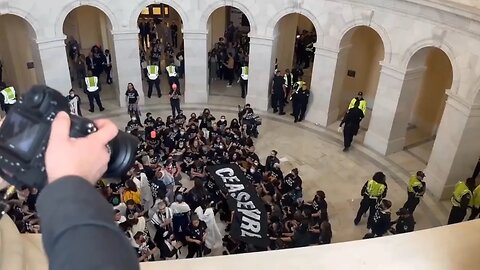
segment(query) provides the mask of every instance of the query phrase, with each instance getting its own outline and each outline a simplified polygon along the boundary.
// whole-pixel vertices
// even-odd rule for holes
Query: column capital
[[[407,72],[407,71],[398,67],[393,66],[383,62],[380,63],[381,67],[381,73],[385,74],[386,75],[403,81]]]
[[[323,47],[317,43],[316,42],[314,46],[315,48],[315,55],[326,57],[332,59],[337,59],[338,57],[339,50],[338,49],[334,49]]]
[[[128,29],[130,30],[126,30],[112,31],[111,33],[115,41],[118,40],[138,40],[138,36],[139,30],[138,30]]]
[[[199,31],[185,31],[184,30],[183,35],[184,40],[206,40],[207,38],[208,33],[207,32]]]
[[[249,35],[250,40],[250,44],[257,45],[269,46],[273,46],[274,39],[270,37],[260,36],[253,35]]]
[[[64,35],[60,37],[47,38],[37,39],[36,42],[38,46],[39,50],[49,49],[52,48],[65,47],[66,44],[65,43],[66,36]]]
[[[459,96],[454,93],[448,91],[445,93],[449,96],[448,97],[446,104],[451,106],[462,113],[463,114],[468,117],[480,117],[480,104],[471,104],[466,100]]]

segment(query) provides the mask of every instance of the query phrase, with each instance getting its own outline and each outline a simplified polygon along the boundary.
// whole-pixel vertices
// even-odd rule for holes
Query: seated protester
[[[134,242],[132,244],[136,252],[139,262],[146,262],[150,260],[153,260],[153,256],[152,251],[151,251],[146,243],[146,240],[143,232],[137,232],[133,237]]]
[[[391,222],[392,225],[395,225],[395,227],[391,228],[390,231],[393,234],[398,234],[410,232],[414,231],[415,223],[415,221],[413,215],[405,208],[401,208],[400,210],[395,213],[400,217],[396,220]]]
[[[391,215],[390,210],[392,203],[388,200],[382,199],[380,203],[376,207],[376,208],[371,227],[371,233],[364,236],[364,238],[380,237],[387,233],[390,228],[391,224]]]
[[[249,144],[247,142],[246,153],[246,157],[248,162],[253,163],[254,163],[256,160],[258,165],[259,159],[259,158],[257,154],[255,152],[255,148],[252,144],[252,146],[247,145]]]
[[[262,175],[258,170],[257,172],[257,168],[255,164],[252,164],[245,174],[245,177],[253,184],[260,184],[262,180],[263,176]]]
[[[205,187],[204,188],[203,182],[201,179],[197,178],[193,178],[194,182],[194,186],[187,192],[185,200],[190,207],[191,209],[195,209],[203,204],[204,201],[209,199],[209,194]]]
[[[183,110],[180,110],[178,114],[175,118],[175,124],[180,127],[181,127],[185,124],[187,119],[185,115],[183,114]]]
[[[171,258],[175,256],[176,259],[178,259],[178,252],[179,250],[183,245],[181,241],[176,241],[173,233],[166,231],[165,231],[162,236],[163,237],[159,238],[160,242],[156,243],[156,244],[160,251],[160,260],[166,260],[167,258]]]
[[[148,153],[149,163],[151,164],[155,164],[159,163],[162,159],[162,155],[161,155],[153,149],[155,148],[150,148],[148,149]]]
[[[184,127],[182,126],[181,126],[178,133],[177,134],[175,138],[175,141],[183,140],[184,141],[189,141],[188,134],[187,136],[186,131]]]
[[[193,124],[197,126],[199,126],[199,119],[198,119],[196,114],[194,113],[193,112],[190,116],[189,120],[188,121],[187,125],[191,126]]]
[[[293,197],[295,201],[302,197],[302,181],[298,174],[298,169],[294,167],[290,173],[286,175],[281,184],[281,192],[285,194],[286,193],[292,193]]]
[[[230,125],[231,126],[229,126],[231,130],[238,130],[240,129],[240,125],[238,119],[235,118],[231,120]]]
[[[181,139],[177,141],[176,145],[170,155],[172,156],[174,162],[180,161],[180,163],[183,159],[183,156],[186,150],[186,144],[184,140],[182,139]]]
[[[197,162],[196,160],[191,168],[190,174],[190,178],[191,180],[195,179],[199,179],[202,181],[206,179],[206,173],[205,166],[204,162],[197,160]]]
[[[270,154],[266,159],[265,163],[265,167],[266,171],[271,171],[273,168],[275,163],[281,164],[277,156],[278,152],[276,150],[272,150]]]
[[[145,134],[145,141],[149,149],[150,148],[154,149],[159,149],[161,141],[157,131],[152,131],[150,132]]]
[[[310,245],[311,239],[310,233],[308,230],[308,223],[304,221],[299,224],[299,225],[295,227],[295,229],[293,233],[291,233],[283,234],[287,236],[285,237],[281,237],[280,240],[290,245],[287,246],[294,247],[305,247]]]
[[[205,133],[201,130],[199,130],[195,138],[196,139],[198,140],[200,145],[206,145],[208,142],[207,138],[205,137]]]
[[[141,197],[140,192],[136,184],[131,179],[125,182],[125,188],[122,194],[122,202],[126,202],[129,200],[133,200],[137,205],[141,205]]]
[[[161,241],[160,239],[165,231],[173,232],[173,214],[172,210],[168,207],[164,201],[160,201],[158,204],[158,209],[157,213],[154,214],[150,221],[155,227],[157,231],[154,237],[154,242],[157,243]],[[156,237],[161,237],[159,238]]]
[[[148,135],[151,131],[155,130],[155,120],[150,112],[149,111],[146,115],[146,119],[144,121],[145,130],[145,134]]]
[[[207,129],[209,132],[212,128],[213,121],[216,119],[213,115],[212,116],[209,109],[207,108],[205,108],[201,116],[199,116],[200,123],[199,128],[202,129]]]
[[[126,127],[125,130],[127,133],[131,133],[132,135],[137,136],[139,133],[141,127],[143,127],[143,126],[139,121],[135,115],[134,115],[130,118],[132,119],[128,122]]]
[[[210,132],[209,135],[208,141],[213,142],[214,140],[222,135],[222,130],[214,123]]]
[[[172,211],[173,215],[172,223],[173,221],[173,232],[175,236],[175,239],[185,244],[185,232],[189,224],[190,206],[185,202],[182,194],[177,194],[174,202],[169,206]]]
[[[187,150],[183,156],[183,161],[180,165],[181,169],[181,171],[187,174],[190,174],[190,171],[194,163],[198,158],[199,155],[191,150],[191,148]]]
[[[283,232],[282,224],[279,218],[275,216],[271,216],[269,221],[269,225],[268,227],[267,234],[270,240],[270,244],[269,246],[271,250],[275,250],[278,249],[277,243],[277,239],[280,239],[282,236],[282,230]]]
[[[176,133],[170,128],[165,131],[164,141],[163,139],[163,144],[167,153],[167,154],[171,153],[176,145],[175,139]]]
[[[127,221],[126,217],[122,215],[121,211],[119,209],[115,209],[114,212],[114,220],[117,224],[121,224]]]
[[[106,188],[105,190],[106,190],[105,196],[108,202],[113,206],[118,206],[121,202],[121,196],[118,191],[119,185],[114,183],[110,183]]]
[[[221,131],[224,131],[226,128],[228,124],[228,123],[225,116],[223,114],[220,118],[220,119],[216,124]]]
[[[169,128],[173,128],[175,125],[175,123],[172,115],[168,115],[170,116],[167,116],[166,122],[166,126]]]
[[[191,222],[187,229],[186,236],[186,240],[188,244],[188,253],[186,258],[192,258],[195,256],[199,257],[203,257],[203,249],[206,237],[207,237],[206,228],[206,224],[198,219],[200,218],[194,213],[191,218]]]
[[[156,130],[160,127],[162,126],[166,126],[166,125],[162,118],[161,117],[157,117],[155,121],[154,127]]]
[[[328,221],[328,214],[327,209],[328,205],[325,199],[325,194],[324,192],[320,190],[321,191],[317,191],[315,196],[310,205],[312,209],[312,216],[315,222],[316,223],[320,224],[325,221]]]
[[[188,130],[187,128],[186,133],[187,137],[189,140],[194,138],[196,137],[199,130],[198,126],[195,124],[190,124]]]
[[[234,133],[231,128],[227,127],[226,129],[225,127],[224,133],[223,135],[225,139],[230,141],[231,142],[237,142],[234,139]]]
[[[320,232],[319,243],[320,245],[325,244],[329,244],[331,243],[332,235],[331,224],[327,221],[323,221],[320,226]]]
[[[181,151],[179,152],[172,152],[172,153],[167,159],[164,163],[165,170],[171,175],[173,176],[176,185],[181,185],[179,181],[182,179],[181,172],[181,168],[179,162],[176,161],[173,156],[174,153],[178,153],[183,152]],[[180,160],[183,159],[183,153],[181,157],[180,155]],[[182,143],[178,142],[180,143],[178,144],[183,146],[184,142]],[[185,148],[183,148],[184,152]]]
[[[126,202],[126,209],[125,216],[127,217],[131,215],[134,215],[141,216],[145,213],[142,208],[138,205],[131,199],[127,201]]]

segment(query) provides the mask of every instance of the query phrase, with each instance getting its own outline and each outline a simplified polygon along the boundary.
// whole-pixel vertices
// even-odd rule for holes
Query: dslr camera
[[[0,130],[0,176],[15,187],[34,187],[41,190],[47,183],[47,175],[45,165],[45,152],[48,145],[52,123],[58,112],[63,111],[69,113],[70,109],[67,99],[59,92],[46,86],[34,86],[29,92],[23,95],[20,99],[9,111]],[[139,139],[119,130],[118,135],[106,145],[110,154],[110,159],[105,177],[112,178],[120,178],[130,169],[134,162]],[[71,123],[70,136],[76,138],[85,137],[97,131],[95,123],[91,120],[70,114]],[[72,157],[77,153],[71,153]]]

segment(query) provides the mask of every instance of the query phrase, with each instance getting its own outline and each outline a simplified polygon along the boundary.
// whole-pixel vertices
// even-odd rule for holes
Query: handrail
[[[178,270],[223,270],[266,269],[270,270],[279,269],[346,269],[350,270],[399,269],[443,270],[461,270],[478,269],[480,265],[480,257],[477,252],[480,245],[480,220],[475,220],[454,225],[438,227],[404,234],[364,240],[345,242],[321,246],[252,253],[237,255],[219,256],[196,259],[188,259],[141,263],[141,270],[173,269]],[[40,259],[36,256],[27,256],[23,250],[17,248],[26,246],[25,241],[40,241],[40,237],[22,238],[7,215],[0,223],[0,269],[17,270],[24,270],[26,265],[46,264],[45,258]],[[19,259],[23,261],[22,267],[6,263],[10,262],[19,262]],[[12,236],[17,241],[12,246]],[[42,244],[37,242],[37,246]]]

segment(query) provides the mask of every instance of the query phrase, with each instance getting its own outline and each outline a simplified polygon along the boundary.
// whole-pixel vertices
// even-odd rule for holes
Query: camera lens
[[[119,131],[118,135],[111,141],[109,142],[108,146],[110,149],[110,163],[109,161],[107,172],[105,173],[105,177],[110,178],[119,178],[126,174],[133,165],[135,161],[136,155],[136,151],[139,143],[138,139],[131,135],[121,131]]]

